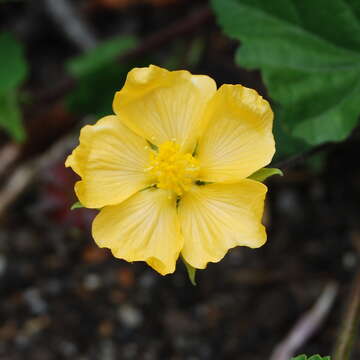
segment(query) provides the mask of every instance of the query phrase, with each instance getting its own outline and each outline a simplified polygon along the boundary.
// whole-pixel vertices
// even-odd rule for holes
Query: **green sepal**
[[[266,180],[268,178],[274,175],[278,175],[283,176],[283,172],[280,169],[276,168],[262,168],[254,173],[250,176],[247,178],[257,181],[262,182]]]
[[[70,210],[74,210],[80,208],[84,208],[84,206],[80,203],[82,202],[78,201],[76,202],[71,206]]]
[[[186,268],[188,275],[189,279],[193,286],[196,286],[196,278],[195,280],[196,272],[196,268],[193,267],[185,261],[185,260],[181,255],[181,258]]]
[[[322,357],[319,355],[314,355],[310,357],[307,357],[307,356],[303,354],[304,355],[300,355],[289,360],[331,360],[330,356]]]

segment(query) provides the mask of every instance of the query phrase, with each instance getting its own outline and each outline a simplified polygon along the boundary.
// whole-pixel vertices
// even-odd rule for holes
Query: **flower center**
[[[145,170],[157,178],[157,187],[163,189],[172,190],[178,195],[182,195],[184,191],[188,190],[191,184],[196,178],[199,172],[199,162],[189,153],[184,154],[180,150],[180,146],[172,141],[167,141],[159,146],[157,151],[152,151],[150,154],[150,167]]]

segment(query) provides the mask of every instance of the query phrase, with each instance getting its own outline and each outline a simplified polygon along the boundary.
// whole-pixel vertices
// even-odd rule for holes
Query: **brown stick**
[[[46,169],[47,167],[65,157],[66,152],[71,148],[72,148],[77,139],[73,136],[69,135],[62,138],[51,147],[48,151],[41,155],[18,166],[10,176],[0,191],[0,218],[3,216],[6,209],[26,188],[32,181],[40,171]]]
[[[204,6],[186,17],[179,20],[170,26],[145,38],[138,47],[135,48],[120,56],[118,60],[120,62],[126,62],[160,47],[177,37],[186,35],[194,31],[197,27],[206,23],[212,19],[212,12],[208,6]],[[73,78],[67,77],[55,87],[43,91],[36,96],[38,102],[45,103],[51,102],[61,97],[73,88],[76,82]]]
[[[172,25],[157,33],[151,35],[147,38],[136,48],[132,50],[120,57],[120,61],[127,61],[134,58],[160,47],[168,42],[174,38],[185,35],[192,32],[199,26],[206,23],[212,19],[212,13],[209,7],[205,6],[188,16],[176,22]]]
[[[325,288],[323,292],[313,307],[300,318],[283,341],[277,345],[272,354],[269,360],[288,360],[294,355],[298,348],[302,346],[314,333],[320,326],[331,308],[337,293],[337,285],[334,283],[329,283]]]
[[[360,321],[360,269],[356,275],[353,281],[352,289],[348,299],[348,303],[345,311],[337,342],[333,353],[333,360],[349,360],[351,355],[353,345],[356,338],[358,332],[358,328]]]
[[[19,155],[20,151],[20,146],[14,143],[6,143],[0,150],[0,176],[2,176],[8,169],[12,163],[16,160]]]

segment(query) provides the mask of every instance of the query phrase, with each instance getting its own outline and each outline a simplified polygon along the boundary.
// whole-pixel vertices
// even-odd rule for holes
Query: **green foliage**
[[[25,138],[25,133],[22,122],[21,112],[19,107],[18,94],[18,89],[24,80],[27,74],[27,65],[23,53],[23,49],[20,43],[9,33],[0,33],[0,88],[0,126],[6,130],[16,141],[23,141]]]
[[[204,39],[200,37],[198,37],[193,40],[190,48],[187,55],[187,65],[190,67],[196,66],[199,62],[204,51],[206,44]]]
[[[115,60],[125,52],[132,48],[136,43],[134,37],[118,37],[100,45],[95,49],[85,54],[70,60],[67,65],[68,70],[78,81],[76,87],[68,96],[66,101],[70,110],[76,113],[93,114],[100,117],[111,113],[111,109],[112,101],[115,91],[119,90],[124,79],[130,68],[128,64],[118,64]]]
[[[324,171],[326,164],[327,157],[327,153],[325,152],[319,152],[315,154],[314,154],[310,157],[304,160],[307,167],[311,170],[312,173],[316,174],[320,174]]]
[[[249,175],[249,179],[255,180],[261,182],[265,181],[268,177],[270,177],[274,175],[278,175],[283,176],[283,174],[281,170],[276,168],[263,168],[253,173],[250,177]]]
[[[2,55],[0,58],[0,92],[2,93],[8,90],[12,90],[21,84],[21,83],[25,78],[27,72],[27,68],[25,60],[23,56],[23,49],[20,43],[9,33],[0,33],[0,52]]]
[[[264,0],[211,0],[220,24],[226,34],[241,41],[241,45],[236,54],[237,63],[249,69],[260,68],[264,79],[272,99],[280,105],[281,130],[300,140],[295,147],[303,148],[329,141],[339,141],[345,139],[358,122],[360,110],[360,4],[358,0],[303,0],[299,1],[283,0],[272,1]],[[288,148],[286,151],[293,152],[297,150]]]
[[[186,262],[184,258],[182,257],[181,257],[184,264],[186,268],[190,282],[192,283],[192,285],[196,286],[196,278],[195,280],[196,273],[196,269]]]
[[[102,69],[106,66],[113,62],[116,58],[126,51],[135,46],[136,42],[134,38],[129,36],[122,36],[120,37],[116,37],[110,40],[104,42],[97,47],[84,54],[74,58],[70,60],[67,64],[67,68],[70,73],[75,77],[80,78],[86,76]]]
[[[10,90],[4,93],[0,93],[0,125],[16,140],[20,142],[25,139],[25,133],[22,122],[22,118],[18,102],[17,94],[14,90]]]
[[[190,43],[188,39],[181,38],[174,42],[172,52],[164,59],[160,59],[156,62],[160,64],[159,65],[164,67],[169,70],[177,70],[184,67],[188,69],[194,68],[199,62],[204,51],[206,45],[205,41],[203,37],[196,37]]]
[[[296,357],[291,359],[292,360],[331,360],[330,356],[322,357],[319,355],[314,355],[310,357],[308,357],[305,355],[300,355]]]
[[[92,114],[98,117],[110,114],[112,107],[112,102],[114,94],[121,86],[129,69],[128,67],[117,64],[109,64],[109,65],[93,73],[87,75],[80,78],[74,90],[66,97],[66,102],[71,112],[82,114]]]
[[[273,107],[275,113],[274,130],[273,130],[276,143],[276,149],[275,158],[282,158],[291,155],[297,154],[305,151],[311,148],[310,144],[306,143],[302,140],[291,135],[285,124],[283,120],[283,112],[281,107],[275,104]]]

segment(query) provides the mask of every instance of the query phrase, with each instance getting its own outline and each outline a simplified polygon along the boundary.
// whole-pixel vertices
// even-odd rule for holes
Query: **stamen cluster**
[[[159,146],[157,150],[151,150],[150,157],[150,166],[145,170],[156,177],[157,181],[156,183],[157,187],[162,189],[171,190],[180,196],[189,189],[190,185],[195,181],[200,170],[198,161],[189,153],[181,153],[179,144],[173,141],[167,141]]]

